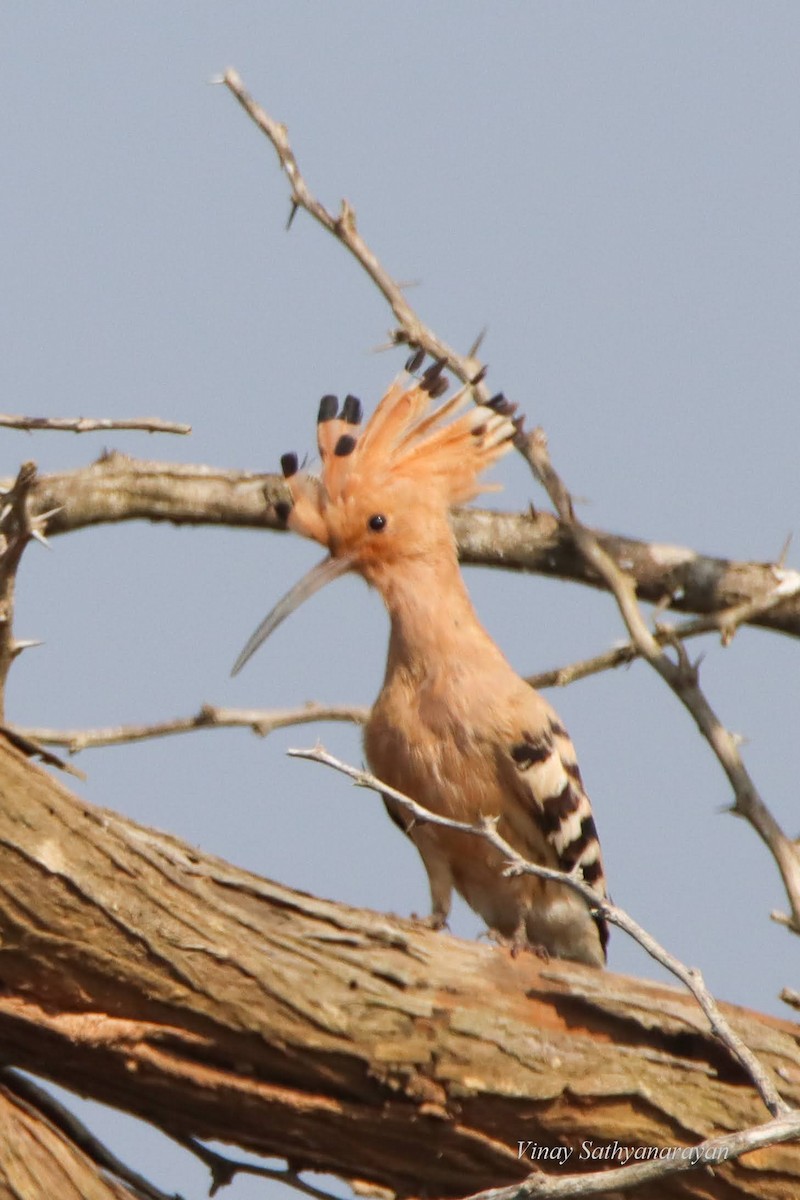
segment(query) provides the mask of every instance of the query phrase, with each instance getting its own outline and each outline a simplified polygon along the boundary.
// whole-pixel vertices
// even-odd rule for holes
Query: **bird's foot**
[[[512,958],[517,958],[521,952],[532,952],[546,964],[551,960],[551,954],[544,945],[531,943],[529,939],[524,925],[520,925],[511,936],[505,935],[496,930],[489,928],[480,936],[486,937],[497,945],[509,950]]]
[[[449,930],[446,914],[433,912],[427,916],[421,916],[416,913],[411,913],[411,920],[422,927],[430,929],[434,931]]]

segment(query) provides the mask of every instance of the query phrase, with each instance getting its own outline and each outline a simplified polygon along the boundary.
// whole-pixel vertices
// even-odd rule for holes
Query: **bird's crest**
[[[340,408],[336,396],[324,395],[319,406],[317,434],[321,467],[318,475],[299,469],[296,454],[285,454],[280,462],[293,503],[286,515],[289,528],[328,546],[329,532],[326,511],[357,498],[364,489],[394,491],[404,485],[425,496],[427,503],[446,509],[495,488],[478,482],[480,474],[510,449],[522,419],[511,420],[515,408],[501,394],[462,413],[471,396],[468,385],[438,407],[431,405],[447,388],[437,362],[418,380],[404,373],[388,389],[369,420],[362,426],[362,405],[356,397],[348,395]]]

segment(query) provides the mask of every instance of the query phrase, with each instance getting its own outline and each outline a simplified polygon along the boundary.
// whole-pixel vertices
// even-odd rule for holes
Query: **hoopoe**
[[[283,455],[281,463],[291,500],[281,506],[288,528],[322,544],[330,553],[281,600],[253,634],[234,666],[234,675],[283,620],[320,587],[352,570],[380,592],[391,618],[391,631],[385,679],[363,734],[366,757],[375,775],[433,812],[474,825],[483,817],[497,819],[497,831],[529,861],[577,873],[603,897],[607,894],[597,831],[572,744],[552,707],[516,673],[477,619],[460,571],[448,509],[490,489],[477,481],[481,473],[511,448],[516,431],[511,405],[501,396],[461,413],[470,392],[465,388],[431,412],[431,402],[447,388],[438,363],[417,379],[405,374],[389,388],[363,429],[361,402],[348,394],[340,410],[336,396],[325,395],[320,403],[317,430],[321,466],[320,477],[299,469],[296,454]],[[427,872],[433,906],[428,923],[438,929],[447,922],[454,887],[495,933],[518,947],[527,945],[551,956],[602,966],[605,961],[607,926],[570,887],[527,875],[504,878],[504,857],[481,838],[410,821],[398,802],[383,797],[390,816],[415,843]]]

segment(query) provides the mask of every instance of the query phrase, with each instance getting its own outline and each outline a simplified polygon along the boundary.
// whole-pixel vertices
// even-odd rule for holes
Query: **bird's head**
[[[329,553],[276,605],[247,642],[233,669],[234,675],[282,621],[322,585],[352,570],[380,589],[392,573],[408,568],[412,562],[456,554],[448,516],[450,508],[494,488],[479,483],[479,475],[511,447],[519,422],[512,421],[513,407],[501,396],[462,412],[469,400],[469,387],[431,411],[432,400],[447,388],[438,366],[427,370],[419,383],[405,374],[390,387],[363,428],[361,402],[349,394],[340,408],[336,396],[322,397],[316,426],[321,469],[318,475],[299,469],[297,454],[285,454],[280,461],[291,499],[286,514],[286,527],[325,546]]]

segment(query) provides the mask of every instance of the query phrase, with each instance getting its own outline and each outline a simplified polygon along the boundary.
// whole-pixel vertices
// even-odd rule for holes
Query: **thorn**
[[[58,505],[58,506],[39,514],[35,518],[36,522],[40,523],[43,525],[53,516],[64,510],[64,505]]]
[[[0,524],[2,524],[13,509],[13,504],[8,503],[3,506],[2,511],[0,511]]]
[[[392,337],[388,342],[384,342],[376,345],[371,348],[370,353],[383,353],[396,347],[397,343]]]
[[[291,204],[289,215],[287,219],[285,228],[286,232],[289,232],[298,210],[300,206],[298,202],[293,200]]]
[[[793,531],[790,531],[786,537],[775,565],[779,568],[784,568],[793,537]]]
[[[28,648],[34,648],[44,644],[43,640],[39,639],[18,639],[12,643],[11,648],[12,657],[16,657]]]
[[[299,464],[297,454],[293,452],[289,452],[282,455],[280,460],[282,472],[285,478],[290,478],[297,473]]]
[[[409,357],[405,364],[405,371],[410,374],[416,374],[422,365],[425,359],[425,352],[421,347],[417,347],[413,354]]]
[[[488,326],[485,325],[479,332],[476,337],[466,356],[469,359],[474,358],[477,354],[485,338],[488,331]]]
[[[211,77],[206,81],[210,85],[225,85],[225,77],[221,75],[216,75]]]
[[[32,529],[30,535],[34,539],[37,541],[47,549],[52,551],[52,547],[42,531],[38,529]]]
[[[778,596],[794,596],[800,589],[800,572],[780,567],[773,567],[772,572],[773,576],[776,580],[776,585],[771,595]]]
[[[471,386],[474,387],[478,386],[485,378],[488,371],[488,365],[484,364],[478,371],[473,378],[469,381]],[[472,357],[472,352],[470,352],[470,357]]]

